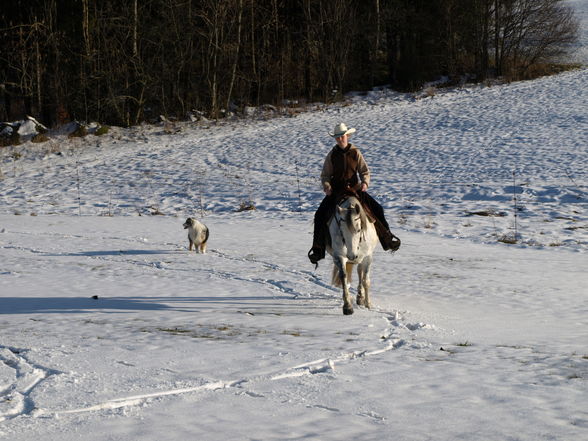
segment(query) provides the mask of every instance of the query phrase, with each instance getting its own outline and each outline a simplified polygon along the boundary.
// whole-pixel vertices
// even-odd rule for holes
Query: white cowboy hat
[[[334,132],[329,133],[329,135],[336,138],[345,135],[350,135],[354,133],[355,133],[356,129],[354,128],[348,128],[345,123],[341,123],[337,125],[336,125],[333,131]]]

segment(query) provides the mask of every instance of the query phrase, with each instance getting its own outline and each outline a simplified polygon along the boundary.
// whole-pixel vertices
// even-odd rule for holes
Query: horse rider
[[[350,135],[355,133],[356,129],[347,127],[344,123],[339,123],[329,135],[335,138],[336,144],[326,156],[321,174],[321,180],[325,196],[314,216],[314,223],[313,244],[308,254],[309,260],[315,265],[325,257],[325,250],[329,233],[327,224],[334,213],[336,205],[345,195],[350,193],[355,194],[363,205],[375,220],[376,233],[384,250],[396,251],[400,246],[400,240],[390,232],[389,226],[385,218],[382,206],[366,192],[370,183],[370,171],[359,149],[349,142]]]

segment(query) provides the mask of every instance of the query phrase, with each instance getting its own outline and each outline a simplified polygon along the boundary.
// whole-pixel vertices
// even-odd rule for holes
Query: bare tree
[[[565,52],[565,47],[577,39],[578,24],[574,17],[572,9],[564,5],[562,0],[503,0],[495,10],[495,14],[500,20],[495,22],[496,34],[496,57],[495,62],[501,73],[507,65],[510,76],[516,77],[523,76],[531,66],[538,63],[553,61],[560,55]]]
[[[493,73],[519,79],[535,75],[543,64],[561,60],[560,55],[577,36],[577,21],[564,0],[158,0],[121,2],[116,0],[39,0],[32,2],[7,2],[0,17],[0,80],[4,115],[31,113],[50,125],[70,117],[128,126],[159,115],[183,116],[194,107],[218,118],[231,103],[247,104],[280,103],[285,97],[332,100],[349,90],[360,90],[384,83],[411,90],[444,74],[454,78],[473,73],[480,80]]]

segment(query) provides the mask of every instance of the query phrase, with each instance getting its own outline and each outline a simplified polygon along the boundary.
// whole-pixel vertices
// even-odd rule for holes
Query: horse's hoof
[[[356,299],[356,302],[358,306],[364,306],[365,301],[364,298],[364,297],[358,295]]]
[[[343,309],[343,314],[345,315],[349,315],[353,314],[354,311],[352,306],[344,306]]]

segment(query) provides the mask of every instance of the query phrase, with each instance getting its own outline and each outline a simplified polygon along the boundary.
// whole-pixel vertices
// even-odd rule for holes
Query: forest
[[[564,65],[566,49],[577,39],[578,25],[572,9],[561,0],[127,0],[12,0],[3,4],[0,19],[0,121],[16,120],[30,114],[49,127],[73,120],[130,126],[165,115],[172,118],[185,118],[188,112],[197,112],[211,118],[222,118],[228,110],[265,104],[332,102],[341,99],[346,92],[367,90],[380,85],[403,91],[417,91],[424,83],[443,77],[449,85],[466,80],[480,82],[493,78],[520,80],[550,73]]]

